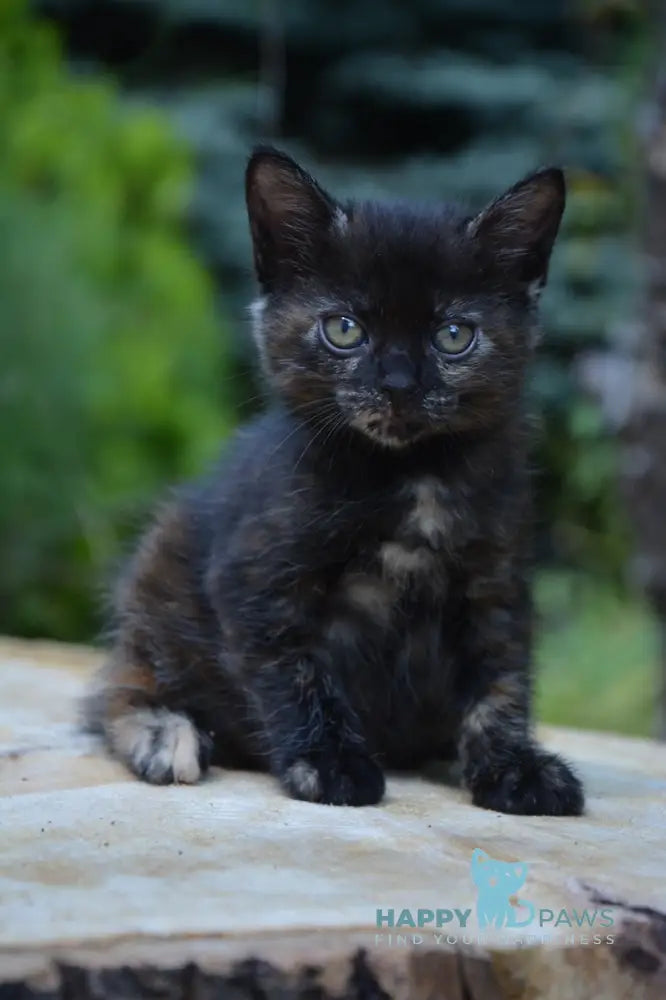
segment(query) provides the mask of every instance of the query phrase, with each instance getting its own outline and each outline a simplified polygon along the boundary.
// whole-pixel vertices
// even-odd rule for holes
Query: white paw
[[[283,781],[292,796],[306,801],[315,802],[319,800],[322,791],[320,778],[316,768],[304,760],[298,760],[286,770]]]
[[[125,761],[134,773],[148,782],[158,784],[197,782],[201,775],[199,734],[191,721],[183,714],[171,712],[165,709],[140,709],[127,714],[113,721],[107,730],[111,746],[116,755]]]

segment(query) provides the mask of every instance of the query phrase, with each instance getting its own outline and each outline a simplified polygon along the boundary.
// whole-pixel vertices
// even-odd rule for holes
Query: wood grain
[[[583,776],[588,790],[588,813],[580,819],[513,817],[472,808],[464,791],[442,780],[443,769],[432,768],[426,775],[390,776],[384,805],[358,809],[319,806],[287,799],[267,775],[216,771],[200,786],[155,788],[136,781],[76,728],[76,705],[97,655],[85,650],[0,640],[0,985],[0,1000],[39,996],[65,998],[309,998],[389,998],[393,1000],[538,1000],[594,998],[648,1000],[666,997],[666,752],[662,744],[589,733],[543,729],[544,742],[571,758]],[[525,861],[530,869],[518,896],[554,913],[611,908],[610,943],[592,944],[594,929],[574,927],[479,928],[476,921],[476,889],[470,877],[470,858],[475,846],[501,861]],[[376,911],[471,909],[468,926],[377,928]]]

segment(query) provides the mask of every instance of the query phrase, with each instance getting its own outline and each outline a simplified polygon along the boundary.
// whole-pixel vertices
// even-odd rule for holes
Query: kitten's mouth
[[[394,412],[378,413],[374,411],[358,412],[354,417],[351,424],[374,440],[388,447],[405,447],[428,432],[424,421],[414,417],[403,416]]]

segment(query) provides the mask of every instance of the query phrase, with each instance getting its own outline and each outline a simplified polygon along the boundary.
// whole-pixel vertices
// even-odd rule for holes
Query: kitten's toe
[[[135,774],[152,784],[184,783],[189,784],[196,783],[208,767],[213,742],[207,735],[200,733],[186,715],[162,709],[141,709],[126,714],[114,720],[109,727],[107,735],[112,749],[117,756],[124,760]]]
[[[377,804],[382,798],[386,787],[382,770],[367,754],[354,750],[343,750],[334,756],[321,753],[298,759],[286,771],[282,779],[283,786],[292,797],[325,804],[358,806]]]
[[[533,747],[526,747],[515,750],[503,769],[478,773],[472,785],[472,796],[474,804],[485,808],[513,814],[562,816],[569,815],[581,815],[584,809],[584,796],[582,784],[568,764],[555,754]]]
[[[326,776],[323,801],[329,804],[359,806],[376,804],[384,797],[385,781],[382,769],[370,756],[354,751],[345,751],[336,764]]]
[[[282,778],[283,785],[288,793],[294,798],[312,802],[321,802],[322,788],[322,782],[317,768],[303,759],[299,759],[288,768]]]

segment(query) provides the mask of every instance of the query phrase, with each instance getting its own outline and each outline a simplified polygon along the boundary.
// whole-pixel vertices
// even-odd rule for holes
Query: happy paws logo
[[[480,848],[476,848],[473,853],[470,866],[472,879],[478,890],[476,910],[479,929],[491,926],[500,927],[525,927],[534,920],[536,908],[531,902],[517,898],[516,894],[526,880],[529,866],[524,862],[505,863],[492,858]],[[527,910],[527,916],[519,920],[517,909]]]
[[[533,945],[564,936],[564,943],[571,945],[613,944],[614,936],[600,931],[614,926],[614,910],[610,907],[590,909],[537,907],[528,897],[530,892],[525,889],[530,867],[527,862],[502,860],[492,857],[482,848],[475,848],[470,859],[470,878],[476,889],[476,921],[479,932],[474,936],[471,930],[473,907],[448,905],[435,908],[399,909],[376,909],[376,927],[383,932],[375,934],[375,944],[398,945],[423,944],[430,938],[431,943],[447,945],[485,943],[484,933],[499,930],[510,933],[512,941],[518,945]]]

